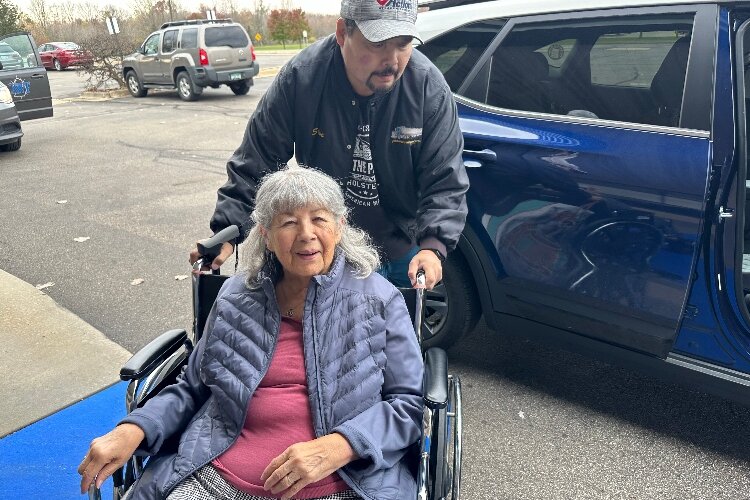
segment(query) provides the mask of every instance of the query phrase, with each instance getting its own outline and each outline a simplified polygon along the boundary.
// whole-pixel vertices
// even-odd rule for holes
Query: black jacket
[[[455,247],[464,225],[467,211],[465,196],[469,182],[462,161],[463,138],[460,132],[456,107],[452,94],[440,71],[422,54],[415,50],[405,71],[390,93],[372,97],[370,143],[382,206],[394,228],[392,237],[423,246],[451,250]],[[246,233],[258,181],[267,173],[282,166],[294,155],[299,164],[318,168],[344,183],[351,173],[359,113],[357,98],[346,76],[342,57],[335,36],[331,35],[305,49],[285,65],[263,97],[248,124],[242,143],[227,163],[228,182],[220,188],[211,228],[215,232],[235,223]],[[368,231],[368,221],[354,219],[354,224]],[[387,242],[375,241],[379,246],[388,247]]]

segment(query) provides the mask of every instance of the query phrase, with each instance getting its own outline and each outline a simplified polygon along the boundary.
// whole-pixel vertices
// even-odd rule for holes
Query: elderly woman
[[[152,456],[144,473],[129,492],[128,499],[259,499],[266,498],[399,500],[416,496],[415,482],[405,452],[420,436],[422,377],[422,359],[407,308],[398,290],[374,271],[380,262],[365,233],[347,224],[347,212],[339,185],[330,177],[314,169],[288,167],[265,177],[258,190],[252,218],[254,225],[244,245],[242,271],[225,282],[210,315],[204,332],[178,381],[122,420],[113,431],[92,441],[89,452],[79,467],[82,493],[94,480],[99,485],[135,452]],[[163,444],[177,435],[180,442],[176,452]]]

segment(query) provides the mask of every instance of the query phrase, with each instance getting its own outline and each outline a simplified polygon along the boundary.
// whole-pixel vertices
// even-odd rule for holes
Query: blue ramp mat
[[[122,382],[112,386],[10,435],[0,440],[0,499],[42,499],[47,500],[62,499],[87,499],[79,493],[80,483],[77,467],[83,458],[92,439],[109,431],[125,414],[125,394],[126,384]],[[107,500],[112,498],[112,482],[109,478],[102,488],[102,499]]]

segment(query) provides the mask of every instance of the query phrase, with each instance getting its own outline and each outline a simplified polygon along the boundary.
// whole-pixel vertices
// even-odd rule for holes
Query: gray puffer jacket
[[[317,437],[336,432],[345,436],[360,458],[339,470],[340,476],[363,498],[373,500],[416,498],[416,485],[405,455],[408,447],[419,439],[422,405],[422,358],[406,306],[400,292],[378,274],[363,279],[354,278],[352,269],[339,253],[328,275],[314,277],[308,290],[303,321],[304,360],[314,429]],[[227,450],[235,441],[244,424],[249,400],[268,369],[277,341],[281,321],[273,283],[267,276],[259,289],[248,289],[242,275],[236,275],[225,283],[210,315],[204,334],[191,355],[186,369],[175,384],[169,387],[123,420],[140,426],[147,435],[138,452],[154,456],[134,488],[132,500],[165,498],[180,481]]]

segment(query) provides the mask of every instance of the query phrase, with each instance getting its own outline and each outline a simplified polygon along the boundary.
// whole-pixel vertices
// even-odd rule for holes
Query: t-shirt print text
[[[371,207],[379,205],[379,199],[377,182],[375,174],[369,140],[369,125],[359,125],[353,155],[353,162],[351,174],[346,183],[345,194],[346,198],[352,203],[359,206]]]

